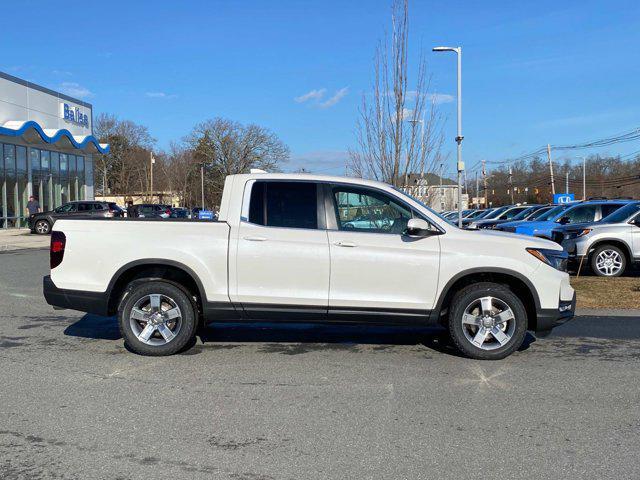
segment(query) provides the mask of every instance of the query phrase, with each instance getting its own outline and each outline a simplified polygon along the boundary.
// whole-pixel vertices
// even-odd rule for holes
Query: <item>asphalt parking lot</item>
[[[41,296],[41,277],[48,272],[48,253],[39,249],[0,253],[0,479],[64,479],[212,478],[250,480],[267,479],[566,478],[640,478],[637,453],[640,449],[640,312],[585,313],[544,339],[530,339],[525,348],[502,362],[478,362],[461,358],[440,343],[431,331],[335,327],[230,325],[207,330],[192,350],[169,358],[151,358],[134,355],[123,347],[115,320],[50,309]]]

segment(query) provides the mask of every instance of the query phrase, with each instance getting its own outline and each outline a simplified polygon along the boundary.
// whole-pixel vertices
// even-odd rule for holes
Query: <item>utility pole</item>
[[[514,196],[513,187],[512,172],[512,168],[510,164],[509,169],[509,182],[508,180],[510,194],[511,198],[511,204],[514,204]]]
[[[152,151],[151,153],[150,151],[150,202],[153,203],[153,166],[155,162]]]
[[[583,158],[583,200],[586,200],[586,158],[584,155]]]
[[[476,194],[476,208],[479,208],[479,182],[478,173],[476,169],[476,175],[475,173],[476,179],[476,190],[475,188]]]
[[[551,186],[552,190],[552,194],[555,195],[556,191],[555,190],[555,186],[553,168],[553,164],[551,158],[551,151],[550,144],[548,144],[547,147],[547,151],[550,170]]]
[[[482,160],[482,170],[483,180],[484,200],[484,207],[488,209],[488,192],[487,183],[486,168],[486,164],[485,160]]]
[[[565,193],[568,194],[569,192],[569,173],[567,170],[566,175],[566,184]]]

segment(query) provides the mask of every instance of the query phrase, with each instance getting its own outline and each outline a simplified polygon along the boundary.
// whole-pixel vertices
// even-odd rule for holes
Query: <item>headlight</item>
[[[590,233],[593,230],[587,228],[582,230],[576,234],[576,238],[581,237]]]
[[[558,270],[566,272],[567,270],[567,266],[568,256],[567,252],[548,249],[526,248],[527,252],[548,265]]]

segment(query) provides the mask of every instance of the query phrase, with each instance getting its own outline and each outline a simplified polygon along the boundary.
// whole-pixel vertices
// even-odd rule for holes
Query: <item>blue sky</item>
[[[95,112],[108,112],[147,125],[161,148],[187,134],[196,122],[218,116],[260,124],[273,130],[291,147],[292,157],[288,170],[304,165],[316,172],[343,173],[347,149],[355,145],[354,127],[362,94],[370,88],[374,47],[390,24],[390,0],[301,2],[289,1],[113,1],[105,2],[67,1],[62,4],[40,1],[12,2],[4,6],[0,70],[83,98],[94,104]],[[469,168],[481,159],[498,160],[530,151],[546,143],[565,144],[601,138],[640,126],[640,1],[416,1],[410,3],[410,64],[414,64],[422,46],[426,52],[434,93],[453,96],[439,107],[446,118],[447,148],[453,152],[455,131],[455,63],[453,54],[431,54],[430,48],[440,44],[463,46],[464,156]],[[600,153],[627,153],[640,148],[633,143],[605,148]],[[305,102],[298,98],[315,91]]]

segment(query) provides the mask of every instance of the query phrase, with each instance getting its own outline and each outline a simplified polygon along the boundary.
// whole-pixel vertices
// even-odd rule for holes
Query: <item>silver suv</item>
[[[581,262],[585,261],[589,263],[594,273],[599,276],[615,277],[623,274],[629,264],[640,262],[640,202],[634,202],[624,206],[598,222],[586,224],[577,224],[559,229],[554,229],[554,238],[560,242],[570,258]]]

